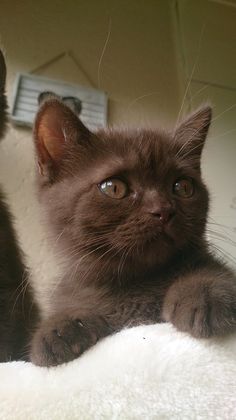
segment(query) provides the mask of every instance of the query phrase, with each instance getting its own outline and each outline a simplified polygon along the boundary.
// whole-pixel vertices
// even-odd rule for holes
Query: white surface
[[[236,335],[222,339],[196,340],[176,331],[168,324],[142,326],[130,329],[103,340],[80,358],[66,365],[50,369],[37,367],[23,362],[0,364],[0,418],[6,420],[57,420],[132,419],[163,419],[180,420],[205,419],[236,420]]]

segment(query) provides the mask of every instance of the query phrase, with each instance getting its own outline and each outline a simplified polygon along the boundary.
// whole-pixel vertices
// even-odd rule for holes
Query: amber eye
[[[194,192],[194,187],[193,180],[190,178],[184,178],[182,179],[178,179],[174,184],[173,189],[174,193],[180,197],[185,198],[191,198]]]
[[[125,182],[121,181],[120,179],[112,178],[111,178],[99,184],[98,186],[101,192],[112,198],[119,199],[120,199],[124,198],[127,194],[128,188]]]

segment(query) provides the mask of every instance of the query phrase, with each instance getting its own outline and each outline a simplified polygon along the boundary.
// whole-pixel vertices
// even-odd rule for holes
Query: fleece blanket
[[[131,419],[176,419],[180,420],[199,419],[216,419],[223,420],[236,419],[236,334],[223,338],[197,340],[177,331],[168,323],[159,325],[141,326],[124,330],[119,333],[100,342],[78,359],[68,364],[49,369],[36,367],[29,363],[17,362],[0,364],[0,420],[50,420]]]

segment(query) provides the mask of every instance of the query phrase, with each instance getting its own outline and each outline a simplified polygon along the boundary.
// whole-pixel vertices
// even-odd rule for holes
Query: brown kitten
[[[50,98],[41,106],[36,119],[34,133],[39,169],[38,182],[39,198],[45,209],[54,240],[63,251],[67,261],[64,274],[50,297],[50,309],[39,326],[31,344],[31,360],[36,364],[44,366],[56,365],[74,359],[103,337],[126,326],[167,321],[171,321],[179,330],[187,332],[196,337],[208,337],[236,330],[236,279],[232,272],[210,255],[205,238],[205,230],[208,208],[208,192],[201,178],[200,157],[211,120],[211,108],[204,107],[183,121],[174,132],[168,133],[155,130],[101,130],[94,134],[89,131],[69,108],[56,98]]]
[[[0,363],[11,360],[26,359],[26,346],[29,340],[29,335],[31,322],[35,322],[36,318],[35,305],[33,304],[30,287],[27,282],[27,272],[23,262],[22,256],[17,242],[12,224],[12,219],[7,207],[3,194],[0,191]],[[0,139],[5,131],[7,118],[6,111],[7,107],[7,103],[5,95],[5,90],[6,68],[4,58],[0,50]]]

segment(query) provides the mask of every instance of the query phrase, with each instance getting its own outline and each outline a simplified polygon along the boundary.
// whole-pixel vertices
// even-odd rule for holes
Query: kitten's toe
[[[53,366],[70,361],[82,354],[84,350],[96,342],[96,338],[86,329],[80,320],[64,320],[57,323],[53,326],[50,322],[45,324],[36,332],[31,345],[31,361],[35,364],[41,366]]]
[[[108,325],[100,318],[98,317],[94,319],[83,319],[75,318],[71,319],[69,318],[60,320],[56,319],[46,321],[42,325],[36,332],[31,343],[31,347],[30,360],[35,364],[41,366],[55,366],[72,360],[78,357],[86,350],[95,344],[101,338],[111,333]]]
[[[197,338],[202,337],[209,337],[211,334],[209,320],[209,309],[206,305],[202,304],[192,306],[188,299],[182,299],[171,302],[171,298],[166,301],[163,310],[162,316],[165,321],[170,322],[179,330],[183,332],[188,332],[193,336]]]
[[[180,331],[187,332],[197,338],[206,338],[211,336],[222,335],[236,330],[236,290],[235,285],[222,280],[219,284],[213,281],[207,285],[203,283],[194,283],[180,282],[172,285],[166,295],[163,306],[162,314],[163,320],[170,322]]]

